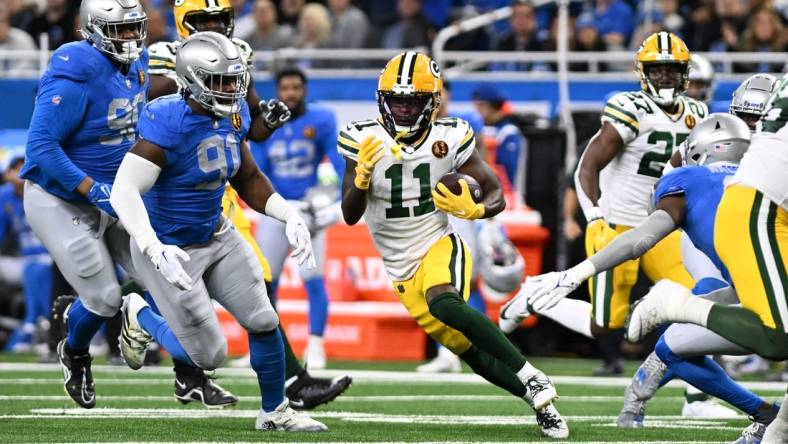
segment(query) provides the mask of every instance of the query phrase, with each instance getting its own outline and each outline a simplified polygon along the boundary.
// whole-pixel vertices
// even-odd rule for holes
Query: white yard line
[[[466,384],[489,384],[480,377],[472,373],[450,374],[430,374],[402,371],[338,370],[316,370],[311,372],[314,376],[331,378],[349,375],[357,382],[398,383],[443,383]],[[632,378],[622,377],[603,378],[588,376],[550,376],[555,384],[606,387],[626,387]],[[168,367],[146,367],[136,372],[124,367],[97,365],[93,367],[94,373],[106,372],[116,375],[136,375],[166,376],[171,383],[172,368]],[[0,368],[0,375],[4,372],[28,372],[32,373],[61,371],[59,364],[9,363],[1,363]],[[256,383],[255,376],[251,369],[223,368],[216,372],[223,382],[248,383]],[[740,383],[750,390],[785,391],[785,382],[755,382],[749,381]],[[5,379],[0,376],[0,383],[12,383],[9,381],[37,380],[30,378]],[[666,385],[672,387],[686,387],[685,383],[675,380]],[[132,381],[154,381],[158,383],[162,379],[149,379],[137,378]],[[97,379],[97,381],[107,381],[111,379]]]

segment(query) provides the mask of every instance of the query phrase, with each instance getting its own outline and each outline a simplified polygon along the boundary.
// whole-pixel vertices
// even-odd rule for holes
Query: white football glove
[[[308,226],[301,216],[297,212],[293,211],[292,215],[286,221],[285,233],[289,243],[293,250],[290,256],[295,258],[299,265],[305,264],[309,268],[316,268],[316,261],[314,257],[311,241],[311,237]]]
[[[536,313],[552,308],[580,285],[583,281],[575,276],[571,269],[566,271],[556,272],[552,272],[528,278],[527,282],[529,291],[528,300],[530,306]]]
[[[341,203],[337,202],[319,210],[314,213],[314,222],[316,230],[320,230],[338,222],[342,217]]]
[[[185,251],[178,247],[173,245],[165,245],[159,242],[146,248],[144,253],[147,255],[156,268],[165,278],[170,283],[182,290],[187,291],[192,290],[192,281],[190,277],[183,268],[180,261],[189,262],[191,258]]]

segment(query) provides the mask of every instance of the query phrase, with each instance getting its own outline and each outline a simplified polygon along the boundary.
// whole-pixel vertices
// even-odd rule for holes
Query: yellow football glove
[[[589,257],[598,252],[611,242],[618,234],[614,229],[610,227],[606,221],[602,218],[597,218],[589,222],[586,228],[585,241],[586,252]]]
[[[363,190],[368,190],[375,164],[384,156],[383,141],[376,139],[372,134],[360,143],[357,159],[357,164],[355,168],[355,176],[354,183],[357,188]]]
[[[462,179],[459,182],[462,192],[458,195],[454,194],[442,183],[437,183],[437,190],[432,191],[433,200],[438,209],[462,219],[474,220],[483,217],[485,213],[485,208],[483,204],[474,202],[469,189],[468,182]]]

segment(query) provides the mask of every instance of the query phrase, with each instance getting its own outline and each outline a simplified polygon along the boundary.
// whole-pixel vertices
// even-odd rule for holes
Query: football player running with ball
[[[380,114],[379,119],[352,122],[339,132],[338,149],[347,159],[342,186],[342,210],[345,221],[352,225],[364,217],[376,247],[380,253],[397,295],[418,324],[437,341],[459,356],[478,374],[496,385],[525,400],[534,409],[542,434],[554,438],[566,438],[570,434],[566,423],[553,405],[557,393],[550,380],[540,371],[532,366],[485,315],[468,306],[472,261],[467,246],[448,222],[448,214],[467,219],[488,218],[500,213],[505,205],[500,184],[494,173],[474,149],[475,137],[467,122],[456,118],[437,119],[442,83],[438,65],[424,54],[411,51],[397,55],[387,63],[379,79],[377,98]],[[467,181],[459,180],[461,194],[455,194],[439,181],[445,174],[455,171],[473,177],[482,186],[483,198],[479,204],[472,198]]]
[[[285,394],[285,357],[278,317],[267,296],[261,267],[252,248],[222,214],[222,197],[228,180],[251,207],[285,222],[298,262],[314,264],[309,232],[303,220],[273,189],[269,181],[257,168],[245,140],[250,127],[249,110],[245,100],[248,76],[245,61],[235,45],[225,36],[212,31],[193,35],[179,47],[176,62],[177,81],[184,86],[183,94],[161,97],[144,108],[138,127],[140,139],[124,158],[118,171],[110,201],[134,241],[131,250],[133,264],[168,323],[159,327],[172,332],[186,353],[179,351],[180,358],[207,370],[215,369],[226,359],[227,346],[211,298],[223,305],[248,332],[252,368],[257,373],[263,406],[255,424],[257,430],[325,431],[325,425],[290,409]]]

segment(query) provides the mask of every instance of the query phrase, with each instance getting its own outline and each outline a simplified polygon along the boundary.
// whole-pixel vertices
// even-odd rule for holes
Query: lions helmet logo
[[[435,142],[432,146],[432,152],[435,157],[441,159],[446,157],[448,153],[448,146],[446,142],[440,140]]]
[[[316,131],[315,133],[315,128],[310,126],[306,126],[303,131],[303,135],[305,138],[312,139],[315,137]]]
[[[688,114],[685,118],[685,124],[688,129],[690,129],[694,128],[696,124],[696,120],[694,116]]]
[[[233,127],[236,131],[240,130],[242,125],[242,120],[240,115],[236,113],[231,115],[231,122]]]
[[[143,70],[139,70],[138,73],[138,77],[139,83],[140,85],[144,85],[146,80],[146,76],[144,71]]]

